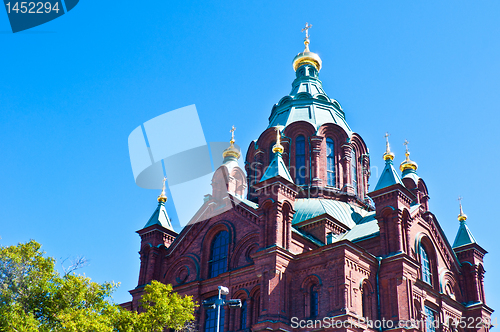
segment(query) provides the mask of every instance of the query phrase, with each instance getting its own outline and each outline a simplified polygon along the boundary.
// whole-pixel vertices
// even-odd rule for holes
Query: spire
[[[405,140],[406,141],[402,144],[406,146],[406,151],[405,155],[406,157],[405,161],[402,162],[400,166],[400,169],[404,174],[405,170],[411,170],[416,171],[418,167],[417,163],[409,159],[410,153],[408,149],[408,147],[409,141]]]
[[[467,215],[463,213],[463,210],[461,202],[462,201],[462,197],[460,197],[458,198],[460,207],[460,212],[458,216],[458,220],[461,222],[465,222],[467,219]]]
[[[271,178],[279,176],[287,180],[292,183],[294,183],[286,166],[282,158],[282,154],[284,150],[283,146],[281,144],[281,135],[280,131],[278,127],[276,127],[277,134],[277,138],[276,143],[273,147],[274,158],[273,159],[259,182],[262,182]]]
[[[318,71],[321,69],[322,63],[321,59],[318,54],[309,51],[309,46],[310,42],[309,37],[309,29],[313,26],[307,23],[306,22],[305,28],[302,29],[302,32],[305,32],[305,36],[304,43],[305,47],[304,51],[300,53],[294,58],[293,63],[293,67],[296,72],[301,65],[308,64],[313,65],[316,69]]]
[[[391,152],[389,142],[389,136],[390,136],[388,132],[387,131],[385,135],[386,141],[386,150],[383,156],[384,161],[385,160],[389,160],[387,159],[393,160],[394,158],[394,153]]]
[[[307,21],[305,27],[300,31],[305,32],[305,37],[304,42],[305,48],[304,52],[309,52],[309,46],[310,42],[309,37],[309,32],[308,30],[313,26],[310,24],[307,23]]]
[[[170,218],[168,216],[165,206],[165,202],[167,201],[167,197],[165,192],[166,186],[165,187],[166,177],[164,177],[163,181],[163,185],[161,194],[157,197],[158,202],[158,206],[144,227],[145,228],[155,225],[158,225],[170,230],[174,231],[171,222]]]
[[[167,197],[165,193],[166,186],[165,188],[166,177],[164,177],[163,182],[162,191],[160,195],[159,195],[157,199],[159,203],[165,203],[167,201]]]
[[[462,204],[461,205],[462,198],[460,197],[459,196],[460,212],[458,216],[458,219],[460,223],[459,229],[452,247],[454,248],[466,245],[468,244],[477,243],[466,223],[467,217],[467,215],[463,213]]]
[[[375,191],[380,189],[385,188],[398,183],[403,185],[401,179],[393,165],[394,154],[390,150],[389,140],[388,139],[389,135],[387,132],[385,136],[386,140],[386,151],[383,156],[383,158],[385,161],[385,166],[375,188]]]
[[[241,156],[239,149],[234,146],[235,141],[234,134],[234,133],[236,129],[233,124],[231,131],[230,129],[231,134],[230,147],[229,147],[223,151],[223,153],[224,163],[231,159],[236,160]]]
[[[277,134],[276,143],[273,147],[272,151],[276,154],[277,153],[282,154],[284,150],[283,146],[281,144],[281,136],[279,128],[276,128]]]

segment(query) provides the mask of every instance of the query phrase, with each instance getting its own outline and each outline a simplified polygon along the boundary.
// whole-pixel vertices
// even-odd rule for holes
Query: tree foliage
[[[128,311],[111,302],[111,294],[118,285],[114,283],[97,283],[86,277],[72,273],[61,276],[55,269],[55,260],[50,257],[45,257],[40,244],[33,241],[15,246],[0,247],[0,331],[37,332],[55,331],[82,332],[118,332],[162,332],[165,327],[179,329],[194,318],[193,314],[196,306],[191,297],[182,297],[172,291],[172,286],[154,281],[145,287],[145,293],[141,301],[143,309],[141,313]]]

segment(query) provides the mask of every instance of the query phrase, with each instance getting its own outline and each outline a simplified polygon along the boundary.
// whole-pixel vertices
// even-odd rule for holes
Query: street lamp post
[[[241,308],[242,304],[240,299],[231,299],[226,301],[221,296],[229,294],[229,288],[222,286],[218,286],[218,298],[213,301],[208,301],[206,300],[202,302],[203,307],[207,309],[217,309],[217,328],[216,332],[220,332],[220,314],[221,306],[225,306],[237,308]]]

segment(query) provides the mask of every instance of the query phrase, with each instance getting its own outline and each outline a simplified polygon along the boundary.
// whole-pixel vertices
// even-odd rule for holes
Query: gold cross
[[[461,206],[462,199],[464,199],[460,196],[459,195],[458,200]]]
[[[304,28],[300,31],[303,32],[305,31],[306,40],[307,39],[309,38],[309,34],[308,31],[312,26],[313,25],[309,24],[306,22],[305,28]]]
[[[233,125],[231,130],[230,131],[232,136],[231,139],[230,143],[233,144],[234,144],[235,140],[234,139],[234,132],[236,129],[234,125]]]
[[[167,178],[165,176],[163,180],[162,193],[165,194],[165,188],[166,190],[165,183]]]
[[[389,142],[388,137],[390,136],[388,132],[387,131],[385,135],[386,141],[386,152],[389,152]]]
[[[406,149],[406,153],[408,153],[408,147],[409,141],[405,139],[404,143],[402,144],[405,145]]]

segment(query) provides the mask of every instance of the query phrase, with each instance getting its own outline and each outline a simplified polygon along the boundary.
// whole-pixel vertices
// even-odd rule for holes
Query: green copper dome
[[[343,128],[349,137],[353,133],[345,119],[345,115],[340,105],[336,100],[329,98],[323,88],[322,83],[318,77],[318,69],[313,65],[309,64],[305,64],[296,69],[296,78],[292,84],[292,90],[289,95],[282,98],[278,103],[274,105],[269,120],[269,124],[268,128],[278,126],[287,126],[294,122],[303,121],[309,122],[317,129],[325,123],[331,123],[336,124]]]

